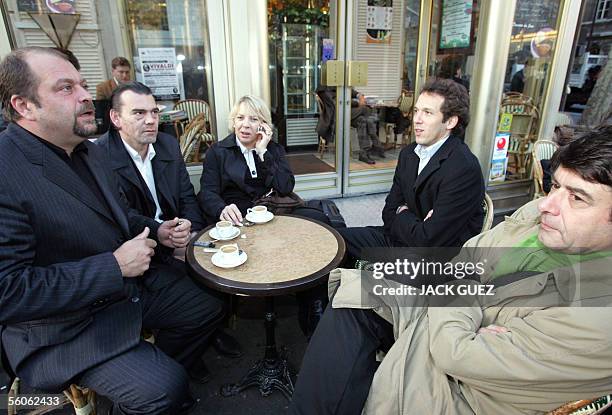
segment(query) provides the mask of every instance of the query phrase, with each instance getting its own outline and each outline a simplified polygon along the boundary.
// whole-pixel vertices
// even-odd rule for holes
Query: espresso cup
[[[252,208],[247,209],[247,213],[250,213],[255,216],[260,218],[264,217],[267,212],[267,207],[262,205],[257,205],[259,206],[255,206]]]
[[[235,229],[232,222],[228,221],[220,221],[216,223],[216,227],[217,233],[220,238],[226,238],[230,237],[235,233]]]
[[[226,263],[234,263],[238,260],[239,254],[239,248],[235,243],[230,245],[224,245],[219,248],[219,252],[221,257],[221,260]]]

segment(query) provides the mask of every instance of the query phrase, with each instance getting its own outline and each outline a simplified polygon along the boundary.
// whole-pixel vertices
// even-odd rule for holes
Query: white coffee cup
[[[220,238],[227,238],[232,236],[235,232],[235,227],[234,227],[232,222],[228,221],[220,221],[216,223],[216,229],[217,233]]]
[[[229,245],[224,245],[219,248],[219,252],[222,262],[227,263],[234,263],[238,261],[239,255],[239,247],[235,244],[231,244]]]
[[[260,205],[256,206],[252,208],[247,209],[247,214],[251,214],[257,218],[264,218],[268,211],[266,206]]]

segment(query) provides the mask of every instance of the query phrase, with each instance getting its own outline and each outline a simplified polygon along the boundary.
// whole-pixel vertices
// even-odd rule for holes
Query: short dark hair
[[[116,111],[120,112],[122,105],[121,97],[124,92],[131,91],[140,95],[153,95],[151,89],[147,86],[139,82],[135,81],[129,81],[119,85],[113,92],[110,99],[111,101],[111,108]]]
[[[582,136],[571,141],[566,145],[561,147],[556,151],[551,160],[551,170],[553,174],[561,166],[576,173],[583,179],[589,182],[602,184],[607,186],[612,187],[612,126],[606,126],[594,131],[589,132]]]
[[[0,64],[0,102],[2,102],[3,110],[5,118],[9,121],[18,121],[21,117],[11,104],[11,97],[17,95],[25,98],[32,102],[40,108],[39,96],[38,98],[37,90],[41,80],[35,75],[27,61],[28,56],[32,54],[46,54],[55,56],[74,64],[64,52],[56,48],[50,48],[33,46],[14,50],[5,57]]]
[[[126,66],[131,69],[131,65],[129,61],[124,57],[118,56],[119,57],[115,57],[111,62],[111,66],[113,70],[114,69],[119,66]]]
[[[433,78],[428,80],[421,91],[421,94],[425,93],[438,95],[444,98],[441,110],[444,122],[453,116],[458,116],[458,122],[451,132],[454,135],[460,138],[463,138],[470,119],[469,110],[470,105],[468,92],[465,87],[450,79]]]

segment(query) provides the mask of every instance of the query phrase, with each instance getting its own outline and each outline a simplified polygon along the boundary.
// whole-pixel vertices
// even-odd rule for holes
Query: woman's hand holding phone
[[[268,145],[272,138],[272,128],[266,123],[262,123],[257,129],[256,136],[257,134],[257,139],[255,147],[258,154],[262,155],[266,150]]]

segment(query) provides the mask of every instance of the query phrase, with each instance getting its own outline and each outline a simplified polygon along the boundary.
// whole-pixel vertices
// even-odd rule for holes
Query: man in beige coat
[[[373,278],[375,274],[339,269],[330,274],[331,306],[326,311],[307,349],[291,406],[292,413],[303,414],[487,414],[539,414],[553,409],[568,401],[598,397],[612,392],[612,273],[612,127],[573,141],[558,151],[552,159],[553,187],[547,198],[528,203],[489,232],[474,237],[464,245],[462,261],[468,260],[483,267],[480,282],[455,280],[445,286],[485,287],[478,297],[456,296],[453,301],[462,307],[432,307],[441,304],[441,297],[418,295],[381,295],[382,289],[407,287],[391,280]],[[379,365],[374,357],[381,348],[386,354]]]

